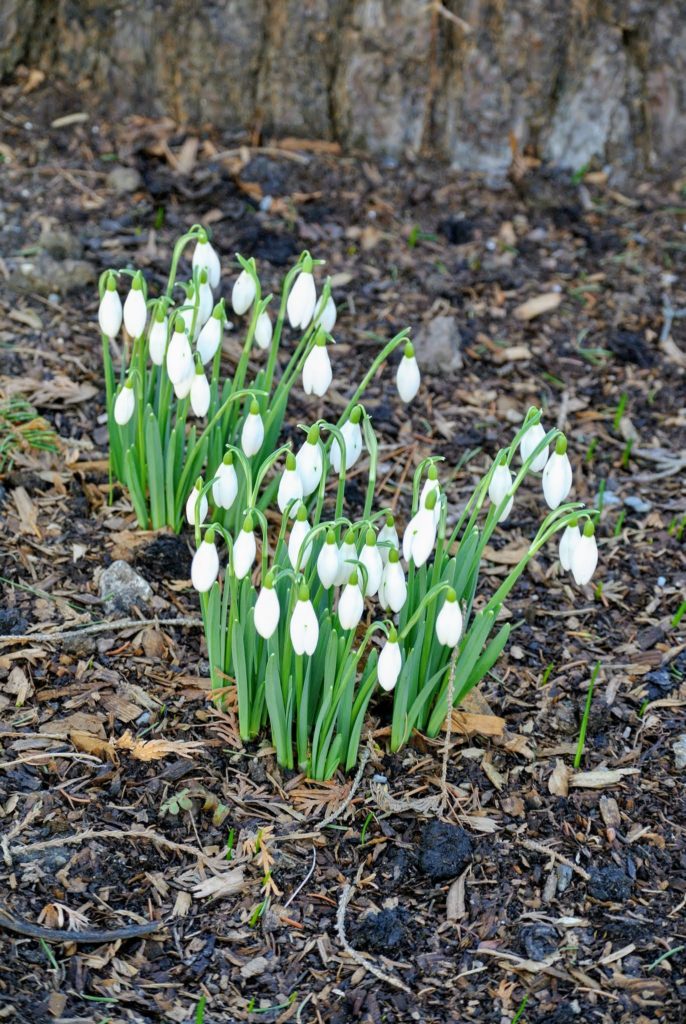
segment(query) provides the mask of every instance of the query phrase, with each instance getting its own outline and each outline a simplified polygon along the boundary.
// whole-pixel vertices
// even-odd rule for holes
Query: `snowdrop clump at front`
[[[239,321],[245,318],[247,327],[241,353],[232,376],[222,375],[222,342],[229,324],[225,300],[220,294],[222,271],[219,255],[205,228],[195,224],[174,246],[166,289],[155,298],[141,270],[108,270],[101,276],[98,322],[102,338],[112,475],[126,486],[141,528],[169,526],[178,533],[184,522],[184,506],[195,478],[202,473],[215,480],[228,446],[239,444],[257,472],[278,444],[290,391],[300,383],[305,394],[323,398],[334,379],[332,355],[337,314],[328,279],[318,295],[316,273],[322,262],[304,251],[284,279],[276,315],[270,315],[271,295],[264,296],[255,260],[236,257],[240,269],[230,285],[230,308]],[[348,469],[359,457],[363,446],[354,408],[370,380],[398,346],[407,346],[398,374],[398,387],[404,402],[419,388],[419,371],[405,330],[387,343],[376,357],[338,424],[344,439]],[[297,458],[305,498],[318,486],[318,448],[305,443]],[[249,495],[242,493],[214,502],[226,512],[246,505]],[[282,372],[277,374],[286,332],[297,331]],[[193,248],[187,280],[180,273],[190,244]],[[221,521],[234,526],[235,511]],[[128,284],[123,303],[118,290]]]

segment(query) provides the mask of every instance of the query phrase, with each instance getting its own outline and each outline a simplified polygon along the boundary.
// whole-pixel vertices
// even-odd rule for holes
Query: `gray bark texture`
[[[18,63],[40,68],[75,91],[84,106],[110,118],[170,115],[183,126],[262,131],[275,136],[292,135],[338,141],[346,151],[360,149],[380,157],[430,152],[461,169],[499,173],[511,162],[510,136],[553,164],[577,170],[592,161],[628,172],[676,170],[686,153],[686,0],[444,0],[443,4],[428,0],[145,0],[2,0],[0,7],[0,76],[11,76]]]

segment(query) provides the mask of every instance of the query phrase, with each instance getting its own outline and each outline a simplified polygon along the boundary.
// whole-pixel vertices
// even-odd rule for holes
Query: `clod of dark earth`
[[[588,886],[589,895],[600,901],[607,902],[624,902],[630,897],[632,890],[632,881],[621,868],[613,864],[602,867],[591,868]]]
[[[184,537],[171,534],[162,534],[136,551],[135,558],[135,564],[145,572],[147,576],[155,581],[187,579],[189,577],[192,557],[190,553],[187,541]]]
[[[520,939],[521,947],[529,958],[535,961],[542,961],[557,949],[559,943],[559,939],[556,929],[549,925],[537,924],[530,926],[523,927],[520,933]]]
[[[448,880],[457,876],[465,869],[472,859],[473,851],[472,842],[467,834],[461,827],[435,820],[426,824],[421,834],[418,862],[419,869],[430,879],[435,882]]]
[[[411,915],[404,908],[396,907],[384,909],[379,912],[366,915],[357,925],[353,931],[354,945],[360,948],[383,953],[392,953],[397,951],[409,940]]]

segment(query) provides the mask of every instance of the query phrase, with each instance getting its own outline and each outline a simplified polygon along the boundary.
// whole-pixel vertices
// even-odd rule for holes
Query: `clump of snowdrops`
[[[200,595],[213,687],[219,700],[234,686],[241,738],[251,740],[268,726],[280,765],[301,768],[313,779],[329,779],[339,767],[354,767],[370,699],[378,689],[392,694],[391,749],[399,750],[415,728],[436,737],[450,710],[491,670],[507,641],[511,626],[506,622],[494,633],[502,604],[531,559],[555,535],[560,533],[559,560],[581,586],[590,580],[598,559],[591,511],[567,499],[573,483],[565,436],[556,429],[544,431],[540,411],[532,407],[510,445],[500,451],[456,518],[451,515],[439,476],[440,459],[426,458],[414,474],[412,513],[400,537],[391,509],[376,506],[377,441],[368,416],[357,400],[336,424],[321,420],[303,430],[303,440],[295,454],[285,445],[267,461],[276,471],[276,509],[267,509],[260,499],[267,463],[256,476],[243,449],[229,444],[226,457],[248,499],[241,505],[240,524],[233,532],[219,522],[203,526],[218,477],[199,484],[189,512],[195,523],[196,547],[191,578]],[[539,473],[547,511],[525,554],[490,598],[475,609],[483,552],[497,526],[509,517],[520,485]],[[369,472],[361,517],[346,515],[345,477],[367,447]],[[331,472],[337,480],[326,488]]]
[[[285,276],[275,320],[270,311],[273,295],[263,295],[255,260],[236,256],[241,269],[231,288],[231,308],[235,317],[248,319],[243,346],[233,375],[222,376],[222,342],[229,320],[221,289],[221,262],[205,228],[196,224],[175,244],[165,291],[153,298],[141,270],[108,270],[100,277],[98,321],[101,330],[112,477],[127,487],[140,527],[156,529],[166,525],[178,533],[183,526],[184,510],[193,508],[196,481],[213,480],[214,516],[222,524],[236,529],[235,513],[252,502],[245,477],[236,477],[231,452],[239,443],[257,481],[277,445],[291,388],[300,380],[306,393],[322,397],[333,379],[329,354],[337,315],[328,278],[318,296],[314,272],[323,262],[304,252]],[[405,330],[386,344],[378,354],[344,414],[344,421],[381,365],[401,343],[406,347],[396,377],[401,395],[409,402],[419,388],[419,371]],[[186,250],[194,245],[187,280],[178,275]],[[252,362],[262,352],[262,363],[252,380],[248,380]],[[294,332],[293,342],[284,347],[284,329]],[[131,282],[123,304],[119,291],[125,281]],[[259,499],[264,505],[274,496],[269,491]]]

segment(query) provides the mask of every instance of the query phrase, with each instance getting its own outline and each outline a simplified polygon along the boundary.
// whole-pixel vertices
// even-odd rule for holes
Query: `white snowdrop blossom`
[[[312,260],[308,255],[303,262],[302,267],[294,283],[287,300],[287,314],[291,327],[305,330],[309,325],[312,319],[316,304],[316,290],[312,270],[313,264]]]
[[[190,493],[187,500],[185,510],[187,522],[192,526],[195,526],[196,505],[203,486],[202,478],[198,478],[194,487]],[[199,513],[199,524],[203,525],[208,513],[208,501],[206,495],[203,494],[200,498],[198,509]]]
[[[288,555],[292,566],[296,571],[306,569],[311,553],[311,543],[304,548],[302,547],[310,530],[310,525],[308,521],[305,506],[301,504],[291,530],[288,546]]]
[[[238,493],[238,480],[233,461],[233,454],[229,451],[224,457],[222,462],[218,468],[212,486],[212,495],[215,506],[227,510],[232,507]]]
[[[426,507],[426,503],[429,493],[435,493],[436,497],[433,511],[435,523],[438,524],[440,516],[440,486],[438,480],[437,468],[433,464],[429,466],[428,475],[421,492],[419,503],[421,507]]]
[[[538,446],[544,439],[546,432],[540,422],[531,426],[527,429],[520,442],[520,454],[522,462],[525,462],[533,453]],[[542,472],[548,460],[549,450],[547,445],[536,457],[531,464],[530,469],[534,472]]]
[[[350,417],[341,428],[341,432],[345,446],[345,467],[346,471],[352,468],[358,460],[363,450],[363,440],[360,422],[362,413],[362,408],[358,406],[353,409]],[[330,460],[333,471],[339,475],[341,468],[341,453],[338,439],[334,437],[330,452]]]
[[[348,582],[344,587],[339,598],[337,613],[342,629],[348,630],[355,629],[361,620],[364,609],[364,603],[363,596],[358,583],[357,572],[353,571]]]
[[[321,549],[317,561],[317,572],[322,586],[327,590],[335,585],[341,568],[340,561],[340,552],[337,545],[333,531],[329,530],[327,534],[326,540]]]
[[[488,494],[493,506],[497,509],[511,490],[513,482],[512,474],[508,466],[504,464],[500,464],[494,470],[489,485]],[[500,515],[497,522],[503,522],[508,518],[513,506],[514,497],[510,497]]]
[[[314,317],[323,331],[328,334],[332,332],[336,322],[337,316],[336,306],[332,296],[330,294],[322,307],[323,299],[323,295],[317,305],[317,309]]]
[[[303,366],[302,376],[304,393],[308,395],[314,394],[318,397],[323,397],[332,381],[332,369],[326,345],[326,336],[320,332],[314,345],[307,357]]]
[[[107,337],[111,339],[116,337],[122,325],[123,313],[121,300],[116,288],[116,275],[110,271],[107,276],[105,288],[98,308],[98,320],[101,332]]]
[[[131,419],[135,410],[135,394],[132,380],[128,380],[118,393],[114,405],[114,418],[116,423],[120,426],[125,426]]]
[[[190,343],[184,329],[185,325],[181,317],[177,317],[172,335],[167,349],[166,360],[167,373],[172,384],[180,383],[188,378],[195,369]]]
[[[409,404],[415,397],[419,389],[421,378],[412,343],[408,341],[404,350],[404,354],[397,371],[396,382],[399,395],[403,402]]]
[[[395,687],[402,668],[402,657],[395,629],[391,629],[389,636],[380,653],[377,668],[377,674],[380,685],[384,691],[391,692]]]
[[[296,460],[292,453],[288,452],[286,459],[286,465],[279,483],[277,495],[277,502],[280,512],[284,515],[290,502],[292,503],[289,516],[296,517],[303,495],[303,485],[296,468]]]
[[[269,639],[274,633],[277,628],[280,617],[280,607],[278,597],[274,588],[271,574],[268,574],[258,596],[254,610],[254,624],[259,635],[265,639]]]
[[[383,609],[389,609],[396,614],[400,612],[407,600],[407,585],[404,572],[399,560],[399,554],[396,548],[392,548],[389,553],[388,560],[384,568],[379,589],[379,601]]]
[[[195,372],[192,367],[187,377],[174,384],[174,391],[177,399],[184,399],[189,396],[195,376]]]
[[[242,270],[235,282],[233,286],[231,300],[233,310],[238,315],[244,315],[252,305],[256,296],[256,286],[254,278],[246,270]]]
[[[572,567],[572,558],[573,552],[581,538],[581,532],[575,519],[565,528],[560,539],[559,546],[559,557],[562,568],[566,571],[570,571]]]
[[[454,590],[450,589],[446,595],[446,599],[436,619],[436,633],[439,643],[450,648],[456,647],[462,634],[463,622],[462,613]]]
[[[211,316],[213,311],[214,303],[212,288],[207,280],[201,280],[199,288],[198,323],[198,327],[203,327]]]
[[[206,270],[210,287],[215,289],[219,286],[221,274],[221,267],[219,257],[215,249],[207,239],[207,235],[203,231],[199,238],[193,253],[192,262],[193,269]]]
[[[254,564],[256,556],[256,543],[253,526],[252,516],[248,512],[242,528],[233,544],[233,551],[232,566],[234,574],[238,580],[243,579],[251,570]]]
[[[222,301],[214,307],[212,314],[203,326],[197,340],[196,350],[204,366],[211,361],[221,346],[225,317]]]
[[[251,403],[249,414],[246,418],[242,429],[241,438],[241,446],[246,456],[251,457],[257,454],[260,450],[264,441],[264,424],[259,411],[259,405],[254,398]]]
[[[309,597],[309,591],[306,585],[302,584],[299,590],[298,600],[292,615],[289,629],[291,641],[296,654],[300,656],[306,654],[313,655],[316,649],[319,635],[319,623],[313,607]]]
[[[377,545],[376,536],[373,530],[367,530],[365,542],[360,557],[361,564],[365,566],[367,573],[366,585],[364,585],[364,596],[371,597],[375,595],[379,588],[383,571],[383,563],[381,555]]]
[[[209,383],[201,366],[199,366],[194,374],[190,390],[190,402],[194,415],[201,419],[206,415],[209,408],[211,396]]]
[[[147,308],[142,274],[138,271],[134,277],[131,288],[124,303],[123,312],[124,325],[130,337],[136,339],[144,334],[147,318]]]
[[[335,582],[338,587],[348,582],[355,568],[353,562],[357,560],[357,552],[353,530],[348,530],[345,535],[340,551],[339,566],[340,564],[339,572]]]
[[[315,491],[321,480],[323,472],[323,462],[321,446],[319,440],[319,430],[318,426],[313,426],[308,433],[307,438],[296,455],[296,468],[303,487],[303,496],[307,497]]]
[[[542,481],[543,491],[546,502],[551,510],[556,509],[566,498],[571,490],[573,477],[571,465],[567,453],[567,440],[562,436],[557,439],[555,450],[548,460],[543,472]]]
[[[425,564],[434,548],[436,537],[437,528],[434,516],[435,499],[435,492],[430,492],[427,496],[426,505],[420,508],[407,525],[403,538],[403,557],[408,564],[412,560],[417,568]]]
[[[214,531],[211,527],[206,533],[205,537],[194,554],[191,567],[191,580],[194,588],[201,593],[209,591],[218,577],[219,569],[219,562],[217,550],[214,541]]]
[[[271,320],[267,311],[265,310],[257,318],[254,335],[255,341],[259,348],[263,350],[269,349],[272,341],[273,329]]]
[[[589,520],[585,524],[583,532],[580,538],[573,548],[571,556],[571,570],[577,585],[582,586],[588,583],[592,577],[598,563],[598,552],[593,523]]]
[[[164,307],[160,304],[155,314],[151,326],[148,339],[150,356],[154,365],[160,366],[164,363],[167,345],[168,329],[168,319],[164,311]]]
[[[388,563],[390,551],[391,548],[399,549],[399,539],[393,515],[387,514],[384,525],[380,531],[377,540],[384,565]]]

